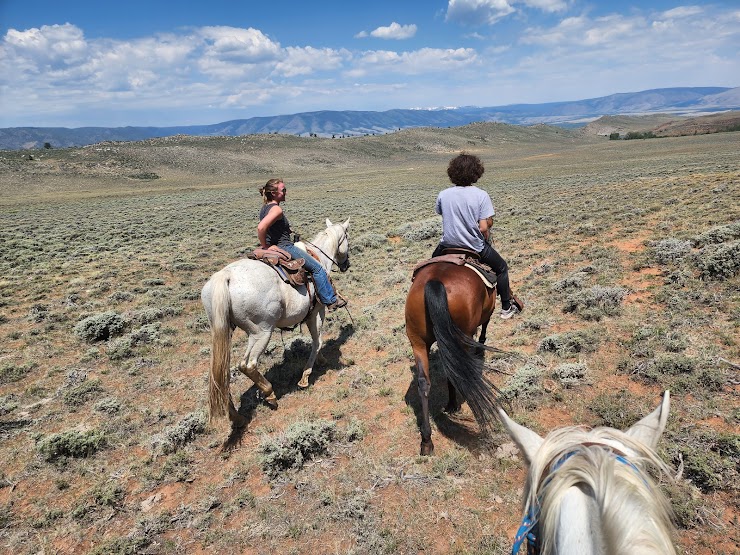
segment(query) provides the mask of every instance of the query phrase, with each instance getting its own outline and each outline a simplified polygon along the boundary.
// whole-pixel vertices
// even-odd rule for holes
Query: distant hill
[[[587,134],[608,136],[613,133],[618,133],[622,136],[630,132],[651,132],[656,136],[676,136],[711,133],[740,130],[740,111],[729,111],[694,117],[663,113],[639,116],[620,115],[616,116],[604,116],[586,125],[582,131]]]
[[[602,116],[669,113],[675,116],[740,109],[740,88],[705,87],[657,89],[631,93],[621,93],[593,99],[539,104],[520,104],[491,107],[467,107],[427,110],[394,109],[382,112],[364,111],[323,111],[235,120],[209,125],[162,127],[128,127],[108,128],[102,127],[62,128],[28,127],[0,128],[0,149],[9,150],[43,148],[47,142],[53,148],[88,145],[105,141],[130,141],[178,135],[205,136],[236,136],[252,134],[277,133],[307,136],[311,134],[330,137],[382,134],[413,127],[448,127],[465,125],[477,121],[488,122],[492,121],[521,125],[544,123],[566,126],[581,126]]]

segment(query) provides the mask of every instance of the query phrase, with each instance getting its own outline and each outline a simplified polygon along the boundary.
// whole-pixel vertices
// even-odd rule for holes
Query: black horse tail
[[[499,390],[483,373],[483,357],[479,355],[481,349],[496,351],[499,350],[482,345],[466,334],[455,324],[450,315],[446,290],[444,284],[437,280],[431,280],[425,284],[425,307],[432,326],[443,368],[447,378],[468,403],[475,418],[484,431],[490,431],[498,415],[499,402],[497,397]]]

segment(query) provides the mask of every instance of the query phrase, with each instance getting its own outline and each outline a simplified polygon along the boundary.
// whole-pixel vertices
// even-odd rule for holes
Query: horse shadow
[[[291,339],[284,349],[282,361],[275,363],[264,371],[263,375],[272,385],[275,393],[279,399],[286,395],[300,390],[297,384],[301,377],[304,366],[311,352],[311,338],[296,337]],[[341,348],[354,333],[354,329],[351,325],[343,324],[337,337],[324,342],[310,377],[311,386],[329,371],[342,369],[345,365],[341,360]],[[248,426],[251,421],[256,410],[263,402],[260,390],[254,384],[240,395],[238,413],[246,418]],[[247,426],[243,426],[242,431],[246,430]],[[233,429],[232,436],[237,431]]]
[[[429,356],[431,386],[429,396],[429,406],[430,418],[434,423],[439,433],[472,453],[487,449],[486,436],[477,430],[477,423],[469,410],[451,414],[444,410],[448,400],[448,394],[447,377],[442,370],[437,351],[432,351]],[[415,365],[411,365],[409,369],[411,374],[411,379],[404,398],[406,404],[412,408],[416,416],[417,429],[421,430],[422,420],[422,411],[417,379],[417,370]]]

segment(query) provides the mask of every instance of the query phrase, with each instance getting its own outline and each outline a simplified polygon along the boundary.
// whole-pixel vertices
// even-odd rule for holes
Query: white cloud
[[[418,50],[409,52],[379,51],[367,51],[359,57],[348,75],[355,77],[371,74],[390,72],[412,75],[431,74],[442,72],[447,72],[467,67],[478,62],[478,53],[472,48],[446,49],[423,48]]]
[[[320,71],[328,71],[340,68],[345,60],[352,57],[348,50],[336,50],[328,48],[316,48],[310,47],[286,47],[283,59],[275,65],[275,73],[288,77],[294,77],[300,75],[308,75]]]
[[[281,51],[279,43],[274,42],[260,31],[252,28],[246,29],[223,26],[219,27],[205,27],[200,29],[199,34],[207,43],[204,56],[227,63],[258,63],[274,61],[280,57]]]
[[[389,26],[379,27],[369,33],[370,35],[376,38],[401,40],[411,38],[416,34],[417,28],[416,24],[405,25],[401,25],[393,21]]]
[[[516,11],[508,0],[449,0],[446,16],[446,21],[454,22],[466,25],[490,25]]]
[[[449,0],[446,16],[446,21],[475,26],[495,24],[500,20],[520,10],[514,7],[518,4],[548,13],[560,12],[566,10],[568,6],[567,0]]]

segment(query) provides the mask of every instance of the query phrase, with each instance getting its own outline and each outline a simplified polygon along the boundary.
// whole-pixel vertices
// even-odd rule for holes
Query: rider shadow
[[[437,431],[442,435],[470,451],[479,451],[485,448],[485,436],[478,430],[478,426],[470,411],[463,408],[461,412],[451,415],[445,410],[448,400],[448,393],[447,378],[442,369],[436,349],[429,356],[431,388],[430,386],[429,405],[430,420],[434,422]],[[413,365],[409,367],[412,378],[404,398],[406,404],[414,410],[417,426],[417,430],[421,430],[422,416],[421,400],[419,396],[416,367]],[[457,400],[461,399],[459,392]]]
[[[300,337],[296,337],[287,342],[284,349],[282,360],[274,364],[264,372],[264,376],[272,385],[278,400],[288,394],[300,390],[297,384],[301,377],[304,366],[309,357],[311,350],[311,340]],[[355,331],[351,325],[343,324],[337,337],[324,342],[309,379],[311,386],[330,370],[338,370],[345,366],[341,359],[341,348]],[[262,402],[261,391],[253,385],[241,395],[238,412],[250,421],[256,409]]]

